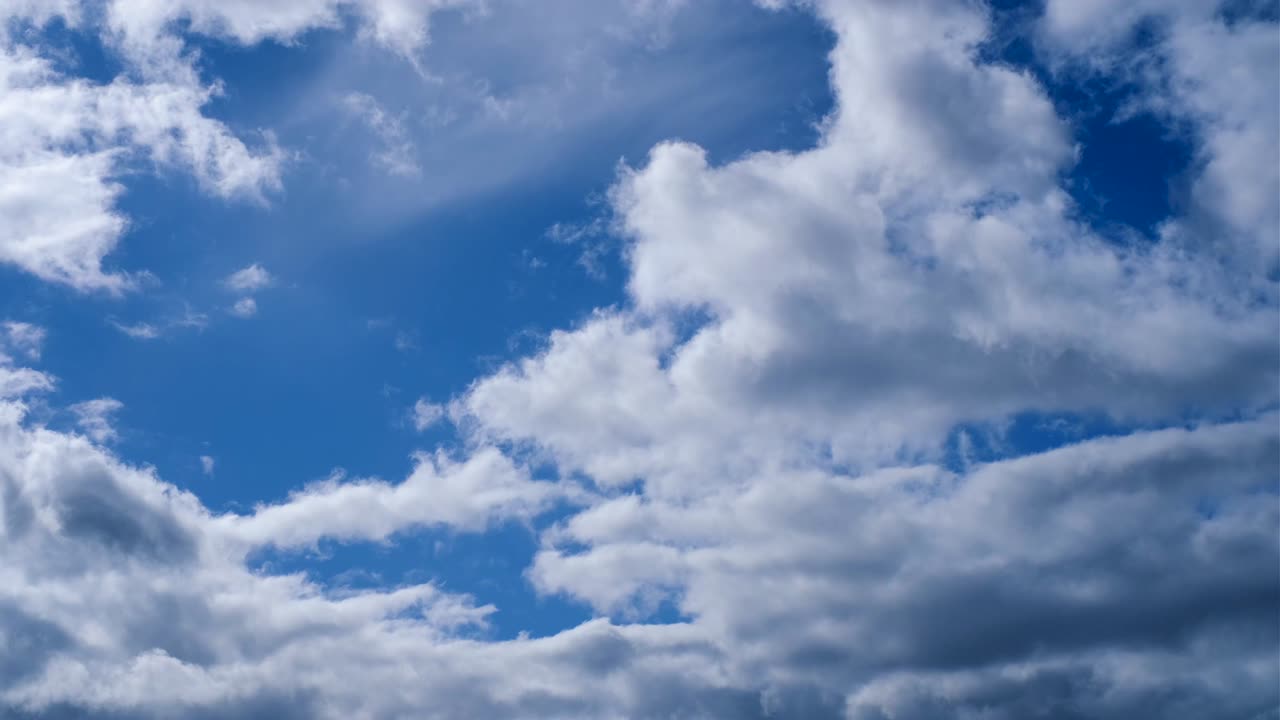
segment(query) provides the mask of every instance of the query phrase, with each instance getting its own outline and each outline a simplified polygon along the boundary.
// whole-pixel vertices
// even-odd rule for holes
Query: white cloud
[[[232,273],[225,279],[224,283],[230,290],[241,293],[252,293],[273,286],[275,279],[271,273],[258,263],[254,263]]]
[[[405,129],[402,117],[389,115],[373,97],[362,93],[352,93],[343,98],[343,104],[346,109],[360,119],[379,140],[382,148],[370,156],[372,161],[391,175],[406,177],[421,175],[421,168],[416,160],[417,150]]]
[[[98,443],[106,443],[118,439],[118,433],[112,425],[112,416],[123,407],[123,403],[113,398],[105,397],[74,404],[69,409],[75,414],[77,424],[84,433]]]
[[[21,353],[30,360],[39,360],[43,344],[47,334],[44,328],[30,323],[17,321],[7,321],[2,324],[5,337],[4,345],[11,350]]]
[[[429,15],[441,9],[474,5],[464,0],[435,0],[426,3],[395,0],[298,0],[282,3],[229,3],[194,0],[160,4],[138,0],[112,0],[83,13],[82,2],[67,0],[57,3],[7,2],[0,9],[6,29],[0,38],[0,259],[46,280],[81,290],[119,293],[136,285],[129,273],[104,268],[104,262],[128,227],[128,219],[114,207],[122,188],[117,181],[136,157],[189,170],[205,190],[217,196],[263,202],[267,192],[280,188],[285,155],[268,132],[252,148],[220,122],[202,114],[203,107],[220,91],[216,82],[204,82],[176,28],[184,20],[186,30],[251,45],[268,38],[288,42],[310,29],[337,26],[348,11],[359,18],[363,34],[410,59],[426,43]],[[24,20],[39,26],[58,18],[100,37],[126,61],[126,71],[105,85],[64,75],[26,43],[27,37],[8,30],[9,20]]]
[[[102,264],[127,227],[127,221],[113,206],[122,188],[113,180],[126,162],[138,154],[157,163],[188,167],[205,187],[217,195],[261,197],[261,190],[279,185],[279,154],[271,148],[257,156],[220,124],[199,114],[213,91],[194,82],[164,81],[137,84],[122,78],[103,85],[59,74],[47,60],[9,36],[0,37],[0,108],[4,130],[0,132],[0,219],[0,261],[11,263],[45,280],[66,284],[79,290],[118,293],[135,285],[131,275],[104,269]]]
[[[1140,89],[1137,107],[1195,125],[1197,175],[1190,195],[1191,211],[1165,228],[1169,241],[1200,245],[1211,241],[1221,257],[1247,267],[1272,267],[1280,258],[1280,164],[1259,148],[1272,146],[1280,132],[1280,105],[1273,101],[1280,82],[1280,40],[1273,22],[1257,21],[1267,13],[1258,3],[1146,2],[1129,3],[1120,13],[1102,3],[1048,2],[1041,30],[1057,62],[1132,83]],[[1134,53],[1133,34],[1142,23],[1154,29],[1154,43],[1142,52]],[[1227,21],[1232,13],[1240,13],[1238,21]]]
[[[484,5],[476,0],[365,0],[356,4],[366,20],[361,33],[377,42],[400,53],[411,60],[415,59],[415,53],[428,42],[429,21],[432,14],[447,9],[483,9]]]
[[[1123,419],[1152,419],[1192,406],[1221,411],[1265,407],[1275,399],[1276,367],[1274,284],[1252,268],[1240,277],[1213,252],[1197,254],[1173,242],[1146,248],[1120,247],[1073,221],[1070,199],[1056,185],[1058,173],[1073,157],[1068,130],[1032,79],[1001,66],[974,64],[972,46],[982,39],[983,17],[967,9],[872,3],[822,5],[842,35],[832,61],[840,105],[819,148],[799,154],[761,153],[715,168],[698,147],[677,142],[656,147],[644,167],[626,172],[613,193],[614,209],[629,236],[630,290],[636,310],[602,314],[572,333],[553,333],[548,351],[479,382],[465,399],[483,434],[536,441],[560,461],[607,482],[695,483],[704,475],[687,471],[689,461],[706,458],[806,460],[814,447],[829,447],[835,462],[862,465],[934,448],[956,423],[1004,418],[1030,408],[1045,412],[1109,412]],[[704,310],[711,320],[683,343],[673,329]]]
[[[1273,415],[1237,425],[1143,433],[984,466],[956,475],[937,466],[956,427],[1000,428],[1020,413],[1105,415],[1119,425],[1181,423],[1186,411],[1253,418],[1277,403],[1277,292],[1267,263],[1240,262],[1273,239],[1274,227],[1255,222],[1195,244],[1182,236],[1144,247],[1119,244],[1080,224],[1058,178],[1077,156],[1070,128],[1031,76],[977,60],[987,18],[971,6],[949,3],[832,2],[817,4],[839,35],[831,73],[839,104],[816,148],[801,153],[759,153],[716,167],[691,143],[660,144],[642,167],[625,170],[611,195],[613,212],[627,237],[630,306],[597,313],[573,330],[552,333],[546,349],[475,383],[456,403],[460,423],[478,441],[529,449],[567,475],[586,475],[607,498],[547,532],[529,576],[544,592],[569,593],[603,612],[644,615],[672,601],[763,686],[815,685],[846,697],[850,717],[961,715],[998,687],[1009,699],[998,711],[1012,717],[1042,682],[1071,678],[1063,694],[1094,717],[1123,716],[1160,693],[1158,681],[1088,690],[1105,669],[1169,667],[1177,685],[1194,676],[1202,650],[1166,651],[1178,631],[1198,649],[1228,644],[1253,668],[1240,712],[1275,701],[1257,680],[1278,668],[1257,643],[1233,645],[1200,623],[1190,604],[1274,638],[1274,622],[1261,620],[1262,597],[1280,598],[1275,549],[1262,540],[1280,517],[1252,502],[1279,453]],[[1220,597],[1196,599],[1202,588],[1221,586],[1227,537],[1241,539],[1260,564]],[[1276,87],[1249,84],[1274,105]],[[1191,705],[1208,709],[1212,693],[1199,691]],[[1131,558],[1116,548],[1160,548]],[[1202,226],[1174,219],[1192,237]],[[1160,578],[1161,600],[1144,578]],[[1276,133],[1261,142],[1275,156]],[[938,622],[960,612],[966,623]]]
[[[213,516],[195,498],[73,436],[21,425],[21,408],[0,405],[0,484],[9,520],[2,530],[8,551],[0,594],[6,633],[26,643],[22,665],[1,665],[0,706],[37,714],[56,706],[141,715],[393,716],[668,717],[695,706],[709,717],[839,717],[844,705],[857,718],[934,703],[1030,702],[1044,692],[1095,717],[1127,717],[1142,707],[1166,717],[1198,717],[1207,706],[1242,714],[1267,705],[1276,666],[1270,642],[1215,623],[1197,624],[1203,608],[1235,607],[1239,619],[1271,616],[1274,507],[1239,495],[1266,482],[1280,454],[1271,416],[1259,422],[1135,435],[989,466],[964,479],[930,465],[851,478],[805,471],[728,490],[721,502],[672,505],[657,499],[617,498],[575,517],[549,536],[531,577],[579,592],[597,586],[607,602],[607,572],[623,582],[686,584],[681,605],[698,618],[689,624],[620,626],[597,620],[546,639],[493,642],[458,639],[453,633],[483,623],[493,609],[425,584],[382,592],[327,591],[299,576],[249,570],[245,554],[255,543],[306,544],[324,538],[384,537],[396,522],[419,522],[437,484],[456,471],[482,480],[502,456],[489,450],[471,467],[418,469],[399,489],[379,483],[332,483],[245,516]],[[466,482],[444,494],[471,502]],[[1036,640],[1034,658],[1021,660],[1026,637]],[[560,548],[561,542],[590,544],[584,553]],[[1117,515],[1144,517],[1144,523],[1115,522]]]
[[[382,541],[397,532],[416,527],[443,525],[469,530],[482,530],[492,521],[514,518],[529,518],[547,508],[551,501],[565,493],[564,489],[550,483],[532,482],[524,471],[495,449],[479,449],[459,463],[441,453],[417,455],[414,471],[398,486],[375,480],[346,481],[339,475],[295,493],[284,503],[257,507],[252,516],[220,518],[228,534],[255,546],[297,547],[312,544],[323,538]]]
[[[202,473],[205,475],[213,475],[215,467],[215,458],[208,455],[201,455],[199,458]]]
[[[6,562],[0,568],[0,627],[28,649],[21,664],[0,663],[0,708],[109,715],[635,718],[682,717],[1024,717],[1056,707],[1094,718],[1260,716],[1275,709],[1280,582],[1274,476],[1280,457],[1276,280],[1270,269],[1239,261],[1266,246],[1271,199],[1224,207],[1212,191],[1213,162],[1201,166],[1197,193],[1231,220],[1232,232],[1187,243],[1207,226],[1184,217],[1153,246],[1121,245],[1080,224],[1058,179],[1076,156],[1072,132],[1031,76],[980,61],[987,19],[981,8],[963,3],[824,0],[813,4],[839,36],[830,76],[840,104],[811,151],[756,154],[717,166],[690,143],[665,143],[621,176],[609,199],[626,241],[629,301],[551,335],[545,349],[478,380],[449,405],[467,453],[422,455],[401,483],[334,477],[244,515],[215,515],[194,498],[79,438],[24,422],[21,405],[0,404],[0,482]],[[549,638],[496,642],[466,637],[496,609],[424,584],[377,592],[329,591],[300,576],[249,569],[254,552],[335,542],[384,541],[419,527],[480,531],[507,520],[527,522],[559,503],[567,512],[543,532],[527,577],[541,593],[562,593],[616,617],[642,617],[670,602],[688,621],[624,626],[600,618]],[[949,470],[946,442],[959,427],[994,433],[1023,415],[1104,415],[1123,435]],[[297,17],[240,5],[137,9],[236,37],[287,37],[336,6],[287,3]],[[1229,102],[1196,127],[1205,140],[1254,124]],[[525,463],[553,466],[556,481],[533,480]],[[1261,133],[1259,155],[1275,158],[1277,137]]]
[[[344,13],[351,13],[358,19],[362,34],[374,41],[410,58],[427,43],[430,15],[445,9],[479,7],[477,0],[292,0],[267,4],[248,2],[221,2],[214,0],[187,0],[158,4],[142,0],[113,0],[108,7],[108,23],[142,49],[165,40],[164,32],[174,21],[187,20],[191,32],[231,40],[243,45],[253,45],[267,39],[289,42],[311,29],[339,26]]]
[[[250,297],[240,298],[231,308],[230,312],[237,317],[246,318],[254,316],[258,310],[256,301]]]
[[[24,396],[34,392],[48,391],[54,389],[55,385],[54,378],[45,373],[29,368],[14,368],[6,362],[0,362],[0,399],[6,400]]]
[[[160,329],[149,323],[142,322],[131,324],[125,324],[113,320],[109,323],[118,330],[128,336],[136,339],[149,340],[158,338],[161,334]]]
[[[415,429],[421,432],[441,421],[445,416],[445,409],[442,405],[430,402],[423,398],[419,398],[415,403],[412,409],[412,418]]]

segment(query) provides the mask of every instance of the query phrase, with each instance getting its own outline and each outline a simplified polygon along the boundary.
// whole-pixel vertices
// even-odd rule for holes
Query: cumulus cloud
[[[166,30],[174,23],[185,21],[192,32],[251,45],[269,39],[287,42],[312,29],[341,26],[344,14],[355,15],[363,36],[409,57],[428,42],[430,15],[441,10],[479,6],[476,0],[293,0],[274,3],[228,3],[211,0],[187,0],[158,4],[142,0],[113,0],[108,7],[108,21],[111,27],[123,33],[129,41],[140,46],[163,42]]]
[[[378,593],[327,595],[300,576],[265,577],[249,571],[239,550],[231,549],[197,499],[160,482],[152,472],[124,466],[83,438],[22,425],[22,406],[11,403],[0,406],[0,487],[4,513],[3,538],[13,557],[5,563],[0,612],[6,637],[26,648],[21,664],[0,663],[0,704],[9,712],[42,713],[54,706],[75,706],[94,714],[221,713],[279,702],[303,716],[310,716],[311,689],[279,690],[270,678],[276,662],[297,663],[345,634],[349,640],[372,631],[383,638],[437,645],[451,628],[481,623],[488,610],[425,585]],[[290,637],[321,641],[288,661],[279,652]],[[342,712],[334,705],[324,713]]]
[[[715,635],[761,687],[814,685],[844,697],[851,718],[1017,716],[1041,692],[1092,717],[1194,716],[1224,698],[1195,679],[1197,663],[1217,652],[1236,659],[1204,669],[1218,679],[1245,665],[1232,705],[1244,716],[1275,703],[1275,689],[1260,680],[1277,667],[1265,651],[1280,635],[1264,608],[1277,600],[1274,487],[1276,416],[1278,351],[1276,281],[1268,263],[1240,261],[1275,243],[1276,223],[1250,221],[1196,243],[1187,241],[1212,226],[1172,217],[1161,242],[1135,248],[1081,225],[1058,178],[1076,157],[1071,129],[1030,74],[978,60],[989,31],[986,14],[964,3],[818,2],[839,38],[831,63],[838,104],[817,147],[801,153],[759,153],[716,167],[691,143],[663,143],[642,167],[626,169],[611,194],[612,210],[628,241],[630,307],[599,312],[574,330],[553,332],[545,350],[478,381],[457,402],[461,425],[483,440],[529,448],[565,471],[586,475],[608,497],[545,532],[529,577],[543,590],[584,599],[602,613],[647,615],[667,601]],[[1100,414],[1128,427],[1179,422],[1190,408],[1207,418],[1242,414],[1257,420],[1231,425],[1148,432],[955,471],[939,465],[955,428],[976,424],[996,432],[1019,413]],[[1234,129],[1260,121],[1248,104],[1211,102],[1219,91],[1276,100],[1275,84],[1258,67],[1269,51],[1239,59],[1241,88],[1201,79],[1173,102],[1181,113],[1204,101]],[[1276,40],[1274,20],[1230,30]],[[1264,126],[1254,139],[1274,153],[1278,137]],[[1226,547],[1237,539],[1252,548],[1233,561]],[[1231,640],[1252,627],[1257,643]],[[1277,193],[1259,205],[1274,212]]]
[[[692,624],[618,626],[598,619],[550,638],[493,642],[462,638],[494,610],[428,585],[362,592],[325,590],[300,576],[252,573],[245,561],[255,543],[381,536],[380,522],[411,521],[441,474],[433,464],[422,490],[394,490],[386,485],[330,483],[246,516],[214,516],[193,497],[117,460],[82,438],[23,426],[20,406],[0,405],[0,461],[6,544],[12,549],[0,598],[5,632],[28,648],[22,664],[0,667],[0,703],[30,715],[70,707],[91,715],[169,716],[291,712],[305,717],[375,716],[669,717],[698,707],[707,717],[962,717],[996,701],[1009,718],[1047,698],[1098,717],[1194,717],[1215,706],[1245,715],[1268,707],[1274,673],[1274,503],[1251,503],[1240,491],[1266,487],[1280,452],[1271,417],[1249,422],[1094,441],[1035,457],[996,463],[964,479],[929,465],[852,477],[807,472],[743,487],[720,503],[661,507],[652,499],[611,499],[556,530],[591,547],[588,557],[613,547],[677,544],[666,555],[624,551],[599,566],[628,578],[674,564],[670,583],[689,582],[684,608],[697,614]],[[582,564],[557,576],[540,555],[533,577],[581,589],[604,581]],[[330,512],[354,500],[361,513]],[[1116,523],[1117,514],[1148,521]]]
[[[8,361],[0,361],[0,399],[7,399],[25,396],[31,393],[36,392],[53,390],[55,386],[55,379],[46,373],[29,368],[12,366]]]
[[[0,134],[0,238],[0,259],[48,281],[66,284],[78,290],[118,293],[135,285],[133,276],[103,268],[103,263],[127,227],[127,219],[114,208],[121,187],[114,179],[131,157],[139,155],[155,162],[188,167],[213,194],[258,196],[262,189],[278,185],[279,154],[270,148],[256,155],[220,123],[200,115],[213,90],[188,82],[168,80],[139,84],[121,77],[105,85],[60,74],[48,60],[6,34],[0,41],[0,108],[4,129]]]
[[[1137,100],[1138,107],[1195,127],[1198,172],[1189,195],[1190,213],[1169,223],[1164,230],[1170,241],[1201,245],[1209,242],[1224,259],[1271,269],[1280,259],[1280,207],[1274,200],[1280,193],[1280,166],[1258,148],[1273,146],[1280,131],[1280,111],[1270,90],[1280,84],[1280,40],[1264,3],[1135,2],[1114,13],[1095,3],[1054,2],[1048,2],[1041,30],[1057,61],[1076,70],[1132,78],[1143,93]],[[1132,53],[1133,33],[1148,27],[1157,40],[1147,52]]]
[[[232,133],[223,123],[204,114],[203,109],[220,91],[218,83],[204,80],[176,27],[249,46],[268,39],[288,42],[310,29],[339,26],[348,13],[358,18],[362,35],[409,58],[426,43],[429,17],[438,10],[475,4],[467,0],[404,2],[400,0],[300,0],[282,3],[227,3],[196,0],[160,4],[131,0],[91,3],[69,0],[57,3],[6,3],[0,9],[5,28],[0,40],[0,192],[0,259],[44,279],[85,291],[118,293],[136,286],[132,275],[103,265],[130,225],[115,205],[122,188],[117,179],[139,159],[188,170],[209,194],[263,203],[267,193],[280,187],[286,154],[266,131],[252,144]],[[63,74],[14,28],[25,22],[39,27],[57,19],[98,35],[124,62],[127,70],[108,84]]]
[[[334,477],[244,514],[216,514],[151,471],[127,466],[87,439],[31,424],[17,402],[0,403],[0,499],[8,561],[0,570],[0,629],[30,649],[23,664],[0,664],[0,709],[134,716],[286,714],[314,717],[807,718],[1260,717],[1277,706],[1280,581],[1275,470],[1280,464],[1277,278],[1267,259],[1277,194],[1232,199],[1214,189],[1222,167],[1254,167],[1233,154],[1242,131],[1275,159],[1278,139],[1266,130],[1278,90],[1261,63],[1276,39],[1274,19],[1209,15],[1152,0],[1114,23],[1161,14],[1172,29],[1155,42],[1172,60],[1165,75],[1133,74],[1141,83],[1178,83],[1166,112],[1198,118],[1197,203],[1148,246],[1117,242],[1080,222],[1059,178],[1076,158],[1074,131],[1030,73],[982,60],[990,19],[980,6],[943,0],[823,0],[809,4],[837,34],[830,77],[838,105],[813,149],[752,154],[718,166],[691,143],[664,143],[620,176],[609,199],[626,247],[628,301],[551,335],[542,350],[478,379],[448,407],[465,440],[460,449],[420,455],[402,482]],[[385,542],[419,527],[479,532],[508,520],[532,524],[556,506],[564,512],[538,526],[538,550],[525,574],[536,589],[587,603],[600,617],[551,637],[494,642],[478,636],[494,608],[427,584],[355,593],[248,568],[254,552],[298,550],[329,540]],[[1018,457],[947,462],[947,441],[962,427],[994,434],[1024,416],[1105,416],[1116,433]],[[337,6],[296,4],[297,17],[189,2],[147,12],[239,38],[284,37]],[[1128,53],[1085,4],[1048,4],[1043,52],[1061,57]],[[1187,22],[1199,39],[1249,35],[1251,52],[1231,50],[1234,90],[1264,100],[1219,103],[1213,72],[1177,68],[1211,61],[1177,47]],[[666,608],[684,619],[664,624],[619,624]],[[554,480],[534,480],[526,462],[553,469]]]
[[[324,511],[324,494],[339,502],[386,491],[367,483],[355,488],[312,488],[282,505],[268,506],[247,517],[213,515],[192,495],[164,483],[150,470],[127,466],[85,438],[27,425],[21,404],[0,403],[0,533],[10,557],[0,570],[0,623],[8,644],[24,648],[20,661],[0,663],[0,706],[8,714],[39,716],[67,711],[82,715],[134,717],[260,715],[277,717],[416,716],[656,716],[681,707],[681,692],[705,705],[731,711],[754,706],[755,693],[723,687],[723,658],[696,627],[628,628],[598,620],[548,639],[487,642],[466,637],[484,628],[493,608],[427,584],[374,591],[322,588],[300,575],[276,575],[250,570],[247,556],[257,542],[302,541],[304,537],[369,535],[382,530],[354,527]],[[429,509],[436,492],[468,505],[480,502],[476,493],[451,493],[448,485],[493,485],[481,476],[494,468],[510,474],[506,459],[490,451],[457,468],[431,458],[398,490],[407,521],[424,510],[429,517],[467,516],[475,509]]]
[[[495,520],[527,519],[546,509],[564,490],[552,484],[531,481],[526,472],[494,448],[475,451],[464,461],[457,462],[442,454],[415,456],[415,469],[401,484],[393,485],[375,480],[346,481],[339,475],[295,493],[285,503],[259,506],[251,516],[222,518],[227,534],[255,546],[298,547],[312,544],[323,538],[382,541],[398,531],[435,525],[479,531]]]

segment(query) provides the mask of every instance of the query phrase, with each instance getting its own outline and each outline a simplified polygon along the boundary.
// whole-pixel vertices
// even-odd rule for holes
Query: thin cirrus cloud
[[[43,371],[0,362],[0,486],[6,561],[0,569],[0,630],[24,649],[23,663],[0,663],[0,708],[21,716],[523,717],[536,718],[1017,718],[1055,713],[1092,718],[1263,717],[1277,706],[1280,581],[1275,470],[1280,464],[1276,174],[1277,114],[1275,18],[1151,0],[1119,13],[1050,0],[1030,32],[1039,61],[1079,83],[1117,79],[1134,87],[1133,105],[1196,138],[1189,199],[1143,243],[1124,242],[1081,220],[1063,179],[1085,142],[1036,76],[988,57],[995,30],[987,8],[968,3],[825,0],[806,4],[836,36],[829,79],[837,103],[812,148],[713,160],[696,144],[669,140],[619,170],[605,200],[626,261],[625,301],[592,311],[530,352],[478,375],[444,405],[418,400],[410,416],[419,431],[449,416],[458,442],[417,455],[401,481],[333,475],[245,510],[223,511],[111,451],[110,397],[77,405],[82,434],[45,427],[22,400],[56,387]],[[541,637],[491,635],[503,607],[432,581],[361,589],[328,587],[305,572],[278,572],[262,557],[306,558],[329,543],[391,545],[430,528],[477,539],[506,524],[525,528],[536,544],[521,570],[537,597],[568,599],[593,615]],[[170,8],[118,1],[105,11],[133,52],[180,76],[186,56],[162,54],[174,21],[246,44],[340,21],[334,3],[225,6],[184,1]],[[365,34],[402,52],[425,44],[428,12],[442,6],[383,1],[343,4]],[[948,452],[959,432],[1017,446],[1014,428],[1029,417],[1070,425],[1103,416],[1109,433],[986,456]],[[45,279],[94,278],[107,245],[87,243],[87,263],[54,261]],[[227,278],[228,290],[248,296],[271,283],[256,263]],[[1150,47],[1133,48],[1133,33],[1157,26]]]
[[[115,329],[127,336],[139,340],[150,340],[155,339],[161,336],[162,332],[160,328],[153,324],[144,322],[132,323],[123,323],[113,320],[109,322]]]

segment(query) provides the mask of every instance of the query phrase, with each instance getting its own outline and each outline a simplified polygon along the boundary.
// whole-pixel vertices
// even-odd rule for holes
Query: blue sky
[[[1020,717],[1269,717],[1277,705],[1277,382],[1280,359],[1280,35],[1274,3],[901,2],[291,0],[277,4],[71,0],[0,7],[0,399],[1,559],[0,636],[31,662],[0,659],[0,716],[93,717]]]
[[[588,225],[604,213],[597,198],[609,189],[619,161],[642,158],[652,144],[670,137],[688,138],[727,160],[751,150],[807,147],[830,104],[824,57],[831,41],[813,17],[798,11],[739,10],[707,47],[697,24],[673,27],[660,46],[633,48],[616,62],[640,82],[667,83],[683,63],[719,65],[707,72],[740,77],[702,107],[682,91],[660,88],[663,111],[629,110],[644,119],[586,124],[570,145],[558,130],[546,135],[567,147],[548,167],[533,149],[499,158],[480,188],[451,189],[451,175],[467,173],[463,156],[421,178],[386,177],[368,162],[375,140],[353,119],[334,121],[330,98],[371,89],[359,82],[364,73],[399,74],[386,92],[390,106],[411,108],[418,99],[413,69],[369,47],[351,51],[356,28],[311,31],[286,46],[270,42],[243,49],[204,39],[201,63],[227,86],[208,113],[234,128],[271,128],[282,144],[305,156],[286,166],[287,188],[266,203],[209,203],[190,179],[175,172],[129,178],[120,206],[131,220],[130,240],[109,259],[113,267],[155,275],[146,291],[94,304],[6,268],[4,307],[9,315],[75,330],[49,339],[42,357],[68,397],[114,396],[127,402],[120,419],[131,428],[118,449],[137,461],[154,463],[167,475],[185,476],[210,503],[247,502],[277,496],[338,466],[359,474],[396,475],[406,471],[408,450],[426,444],[407,421],[408,410],[419,395],[446,400],[492,366],[536,345],[540,334],[572,324],[595,308],[624,302],[623,273],[613,244],[594,277],[577,263],[584,249],[548,238],[553,225]],[[255,262],[267,267],[278,281],[260,296],[260,314],[249,323],[226,316],[235,296],[222,286],[229,273]],[[86,60],[74,66],[78,74],[108,78],[111,61],[93,35],[49,32]],[[118,332],[110,323],[163,327],[189,313],[209,315],[208,328],[166,331],[153,342],[139,342]],[[218,456],[219,479],[200,478],[197,454]],[[337,55],[354,52],[365,67],[333,69]],[[392,211],[376,207],[387,192],[396,195]],[[449,52],[446,30],[430,53]],[[689,12],[694,22],[707,22],[709,9]],[[509,167],[531,178],[502,179]],[[174,392],[154,393],[158,376]],[[513,141],[505,128],[497,140]]]
[[[757,149],[794,149],[811,145],[831,102],[824,58],[831,42],[825,29],[807,12],[734,8],[732,23],[703,34],[717,8],[693,9],[655,45],[621,49],[616,71],[654,86],[650,107],[630,108],[622,123],[589,121],[570,144],[553,128],[547,141],[566,145],[551,165],[518,147],[475,188],[451,189],[452,164],[469,165],[471,159],[442,147],[448,165],[427,177],[387,177],[368,162],[373,139],[352,118],[333,123],[333,108],[312,108],[349,92],[378,90],[390,107],[414,108],[422,81],[406,63],[371,48],[353,50],[356,28],[312,30],[286,46],[270,42],[244,49],[204,39],[200,64],[227,86],[207,112],[232,128],[272,128],[282,144],[307,155],[285,169],[287,188],[263,205],[212,203],[181,173],[131,178],[120,207],[136,226],[111,261],[121,269],[149,271],[156,277],[147,291],[94,304],[5,267],[4,314],[68,331],[53,335],[43,349],[42,364],[60,379],[59,394],[71,402],[108,395],[121,401],[116,453],[196,492],[211,509],[248,509],[340,469],[357,476],[399,477],[410,471],[412,450],[457,442],[445,428],[416,432],[410,414],[418,396],[447,400],[493,366],[535,348],[548,330],[572,325],[595,308],[625,302],[617,244],[610,244],[591,273],[578,262],[585,248],[550,239],[550,227],[588,225],[603,215],[598,202],[625,158],[642,158],[652,144],[671,137],[688,138],[726,160]],[[317,555],[276,559],[326,582],[357,572],[377,574],[384,583],[433,579],[507,609],[495,618],[498,635],[549,634],[591,617],[589,609],[561,610],[562,598],[536,598],[521,575],[536,546],[528,529],[511,527],[477,539],[440,530],[405,539],[404,547],[324,547]],[[69,71],[107,80],[120,70],[98,38],[57,23],[47,31],[50,41],[70,50]],[[260,313],[247,323],[227,313],[235,298],[222,284],[232,271],[259,262],[279,279],[260,298]],[[703,101],[701,88],[664,87],[692,63],[710,75],[740,77]],[[461,54],[450,39],[448,15],[430,56]],[[161,337],[139,342],[112,325],[153,325]],[[519,84],[518,70],[497,63],[485,80]],[[207,327],[165,327],[190,314],[208,315]],[[384,191],[397,195],[390,211],[377,207]],[[214,457],[215,473],[203,473],[199,456]],[[393,74],[396,82],[368,83],[379,72]],[[50,417],[54,426],[71,426],[74,417]],[[357,68],[334,67],[355,53]]]

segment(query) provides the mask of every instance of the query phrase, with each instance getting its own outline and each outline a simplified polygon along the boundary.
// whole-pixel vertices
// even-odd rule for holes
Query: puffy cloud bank
[[[1189,129],[1196,153],[1191,202],[1147,243],[1107,236],[1082,220],[1062,182],[1078,153],[1072,129],[1031,74],[983,58],[992,31],[988,10],[976,3],[824,0],[810,4],[837,34],[830,79],[838,104],[812,150],[755,154],[717,167],[695,145],[660,144],[642,166],[624,169],[610,196],[617,231],[627,239],[629,302],[552,334],[543,350],[479,379],[446,410],[466,438],[465,450],[424,455],[402,483],[334,478],[244,515],[218,515],[148,471],[126,466],[89,439],[40,427],[13,398],[0,411],[0,648],[0,705],[16,717],[423,717],[1166,718],[1272,718],[1279,702],[1280,582],[1277,385],[1280,360],[1277,83],[1280,37],[1273,17],[1199,3],[1145,2],[1115,13],[1107,4],[1049,1],[1036,29],[1038,48],[1065,77],[1124,76],[1140,90],[1136,103]],[[558,502],[569,513],[537,525],[540,548],[526,574],[536,589],[587,602],[602,617],[551,637],[488,642],[478,631],[493,608],[429,585],[356,592],[325,590],[302,577],[249,570],[258,549],[300,547],[323,540],[386,541],[421,526],[479,532],[510,519],[532,523]],[[237,5],[178,4],[192,28],[250,41],[328,19],[334,4]],[[983,460],[963,450],[972,433],[1001,444],[1008,423],[1027,416],[1068,423],[1084,415],[1105,417],[1119,431],[1040,452]],[[84,232],[67,246],[91,249],[31,271],[109,286],[96,264],[116,232],[107,180],[94,180]],[[53,379],[5,360],[0,385],[11,398],[51,388]],[[105,151],[43,151],[43,139],[17,167],[111,162]],[[95,98],[149,91],[56,81],[47,95]],[[401,4],[373,3],[369,32],[380,38]],[[212,184],[271,175],[234,173],[193,162]],[[550,463],[559,480],[533,479],[526,462]],[[640,624],[672,605],[683,620]],[[1141,25],[1155,40],[1134,46]]]

